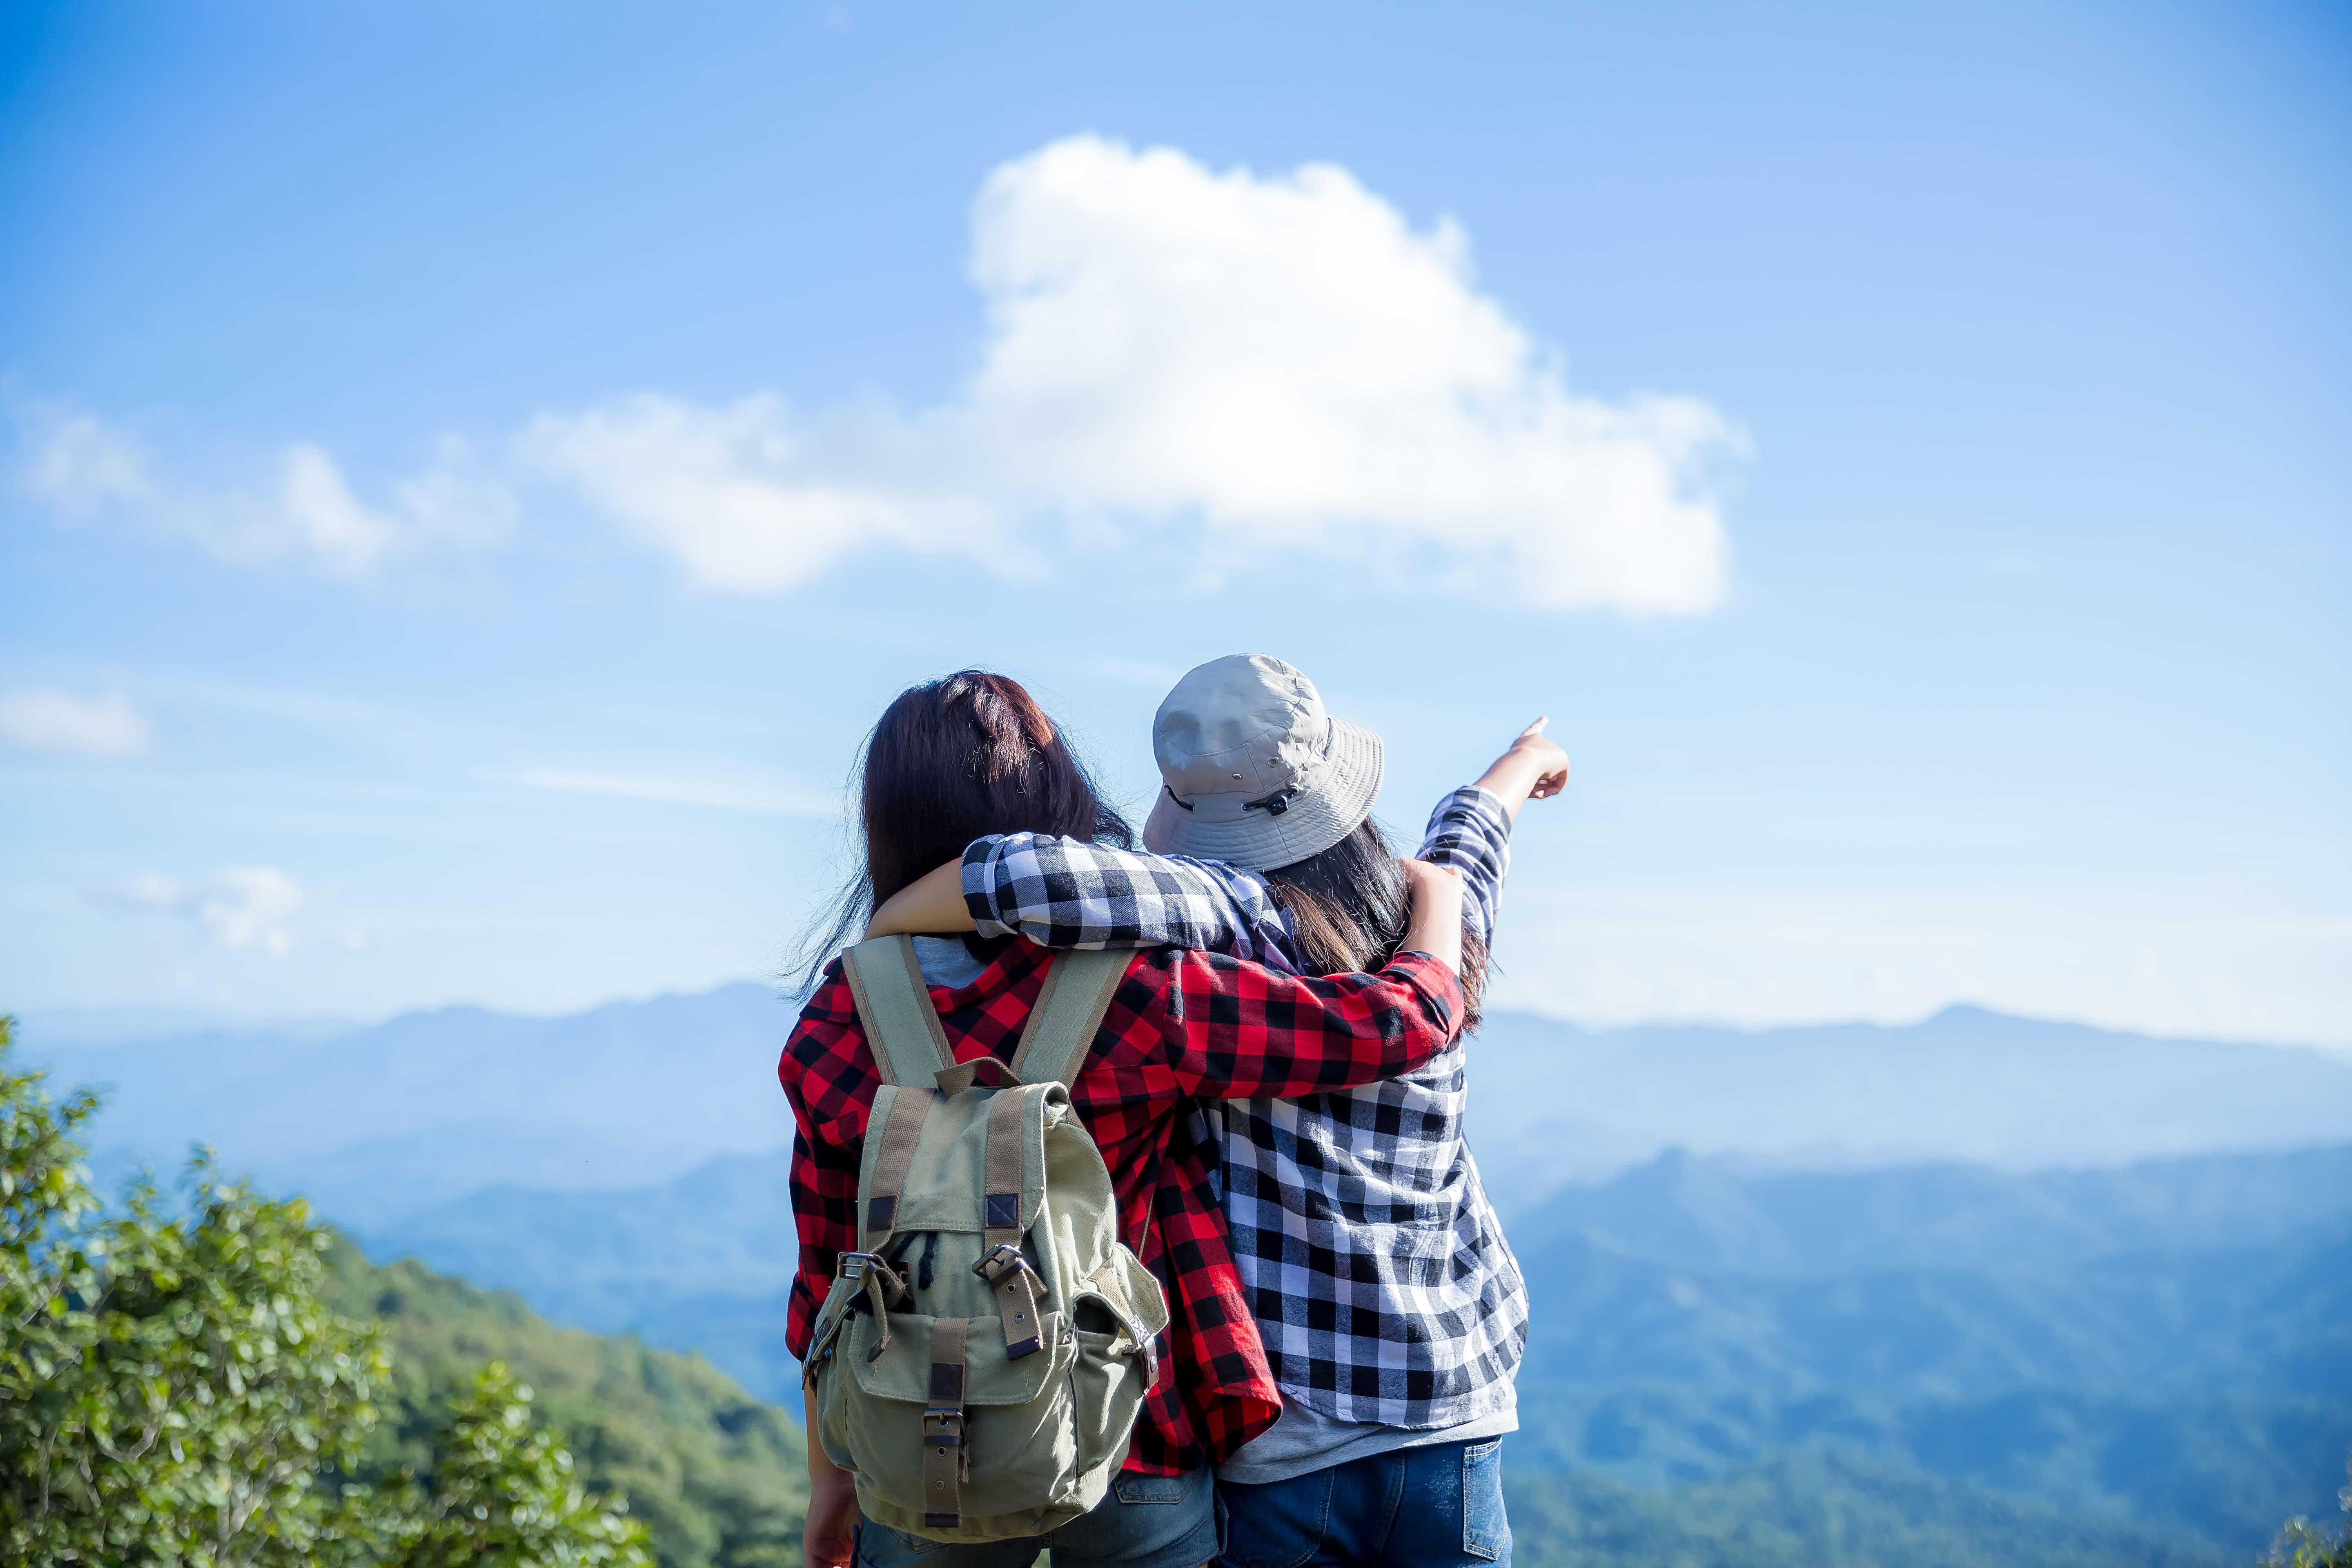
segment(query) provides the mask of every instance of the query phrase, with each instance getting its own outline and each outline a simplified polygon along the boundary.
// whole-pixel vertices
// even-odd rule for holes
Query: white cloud
[[[88,698],[56,689],[34,689],[0,696],[0,739],[20,749],[41,753],[93,757],[121,757],[142,754],[152,749],[153,732],[148,721],[120,692]]]
[[[575,483],[597,505],[647,543],[676,556],[695,580],[709,587],[756,592],[788,590],[821,574],[857,550],[890,545],[919,551],[978,551],[998,534],[987,508],[878,485],[856,474],[855,451],[861,447],[911,446],[885,423],[861,429],[846,421],[823,436],[800,429],[780,399],[761,395],[725,408],[707,409],[656,396],[637,397],[580,415],[540,419],[524,434],[524,449],[540,466]]]
[[[50,408],[26,410],[25,422],[32,427],[31,451],[22,477],[26,490],[72,516],[84,516],[112,503],[141,501],[154,494],[142,451],[124,435],[89,415]]]
[[[464,442],[445,439],[428,468],[395,486],[391,508],[373,508],[358,499],[333,457],[315,444],[295,443],[279,453],[271,480],[258,489],[217,489],[159,480],[144,450],[130,436],[90,415],[47,405],[19,411],[28,453],[19,479],[26,491],[76,520],[114,510],[155,531],[189,539],[223,558],[241,561],[302,560],[332,574],[354,578],[371,574],[389,557],[436,546],[478,547],[501,540],[513,525],[516,503],[503,487],[481,476]]]
[[[306,902],[306,890],[282,872],[265,868],[233,868],[208,879],[188,881],[152,876],[141,877],[92,891],[91,898],[101,907],[121,913],[158,913],[186,920],[205,930],[219,944],[236,948],[258,946],[275,957],[289,952],[292,940],[283,926]]]
[[[1310,164],[1283,177],[1212,172],[1183,154],[1076,136],[999,168],[974,208],[972,277],[986,297],[992,331],[980,371],[959,400],[909,418],[858,409],[803,419],[771,395],[713,409],[651,395],[534,422],[526,453],[713,588],[772,592],[803,584],[861,549],[968,552],[999,570],[1032,571],[1072,545],[1176,545],[1211,570],[1239,570],[1285,552],[1393,580],[1433,581],[1547,606],[1697,613],[1724,594],[1727,547],[1707,475],[1741,440],[1720,414],[1691,398],[1597,399],[1570,393],[1559,365],[1473,280],[1464,233],[1449,221],[1423,233],[1339,167]]]
[[[494,775],[506,782],[533,789],[653,803],[815,817],[837,816],[844,807],[840,796],[798,788],[776,779],[751,774],[709,772],[623,772],[538,768]]]

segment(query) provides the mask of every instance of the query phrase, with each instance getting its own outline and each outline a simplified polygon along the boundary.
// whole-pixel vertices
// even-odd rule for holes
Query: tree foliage
[[[380,1322],[394,1352],[394,1373],[364,1467],[372,1476],[433,1468],[435,1435],[485,1360],[500,1360],[534,1390],[533,1411],[564,1429],[580,1473],[590,1490],[625,1493],[663,1568],[799,1568],[806,1486],[806,1452],[798,1426],[700,1359],[658,1350],[631,1336],[604,1336],[547,1322],[515,1295],[432,1272],[410,1258],[378,1267],[346,1240],[337,1250],[329,1296],[344,1312]]]
[[[189,1215],[165,1217],[152,1184],[142,1180],[81,1245],[51,1251],[82,1283],[53,1292],[48,1352],[25,1367],[41,1390],[28,1414],[29,1463],[14,1488],[37,1491],[27,1531],[57,1562],[155,1560],[200,1565],[312,1563],[364,1541],[367,1495],[333,1479],[352,1465],[375,1413],[372,1398],[388,1366],[375,1331],[330,1312],[318,1299],[325,1238],[299,1203],[272,1203],[217,1179],[201,1158],[191,1164]]]
[[[2289,1521],[2267,1561],[2271,1568],[2352,1568],[2352,1484],[2347,1484],[2338,1494],[2339,1505],[2348,1519],[2346,1527],[2332,1532],[2311,1523],[2307,1519],[2299,1517]],[[2352,1482],[2352,1461],[2347,1461],[2347,1482]]]
[[[643,1525],[626,1516],[626,1503],[590,1495],[582,1484],[562,1436],[531,1421],[532,1389],[517,1382],[505,1363],[493,1362],[478,1374],[470,1392],[458,1402],[438,1436],[430,1485],[409,1479],[399,1495],[397,1562],[409,1568],[653,1568]]]
[[[383,1563],[388,1568],[436,1568],[455,1563],[650,1566],[642,1531],[620,1502],[588,1494],[560,1436],[532,1425],[529,1393],[499,1365],[486,1370],[430,1437],[427,1476],[406,1471],[381,1489],[361,1483],[362,1456],[393,1368],[380,1326],[334,1310],[324,1293],[336,1237],[298,1201],[275,1202],[219,1177],[201,1152],[189,1164],[184,1213],[171,1213],[149,1179],[136,1179],[110,1212],[90,1188],[80,1134],[98,1105],[86,1091],[52,1102],[38,1073],[12,1070],[9,1020],[0,1017],[0,1563],[155,1563],[209,1568]]]

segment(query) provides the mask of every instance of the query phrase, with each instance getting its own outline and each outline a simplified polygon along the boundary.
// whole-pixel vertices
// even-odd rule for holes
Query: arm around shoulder
[[[1432,866],[1412,876],[1414,903],[1405,951],[1380,974],[1347,973],[1306,979],[1241,961],[1166,950],[1150,957],[1148,966],[1165,974],[1169,1041],[1173,1062],[1188,1092],[1215,1097],[1289,1097],[1372,1083],[1416,1069],[1454,1041],[1464,1012],[1455,968],[1460,961],[1460,889],[1452,875]]]
[[[941,865],[893,895],[876,910],[864,933],[866,939],[888,935],[939,934],[973,931],[978,927],[964,897],[961,860]]]

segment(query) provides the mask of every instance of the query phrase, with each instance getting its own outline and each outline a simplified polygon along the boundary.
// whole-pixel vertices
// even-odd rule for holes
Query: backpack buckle
[[[999,1243],[987,1249],[972,1267],[972,1272],[992,1285],[998,1284],[1010,1276],[1029,1268],[1027,1260],[1017,1245],[1010,1243]]]
[[[840,1278],[855,1282],[863,1282],[869,1290],[878,1282],[889,1305],[896,1306],[909,1296],[906,1280],[890,1264],[889,1260],[877,1254],[859,1251],[843,1251],[837,1255],[836,1273]]]
[[[961,1448],[964,1440],[965,1416],[960,1409],[926,1408],[923,1416],[923,1440],[927,1445]]]

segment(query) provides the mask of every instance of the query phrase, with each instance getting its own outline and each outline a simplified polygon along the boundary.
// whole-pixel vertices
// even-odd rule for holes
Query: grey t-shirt
[[[1221,1482],[1267,1484],[1398,1449],[1482,1439],[1517,1430],[1515,1385],[1506,1381],[1506,1401],[1496,1409],[1451,1427],[1415,1430],[1372,1423],[1344,1422],[1322,1415],[1297,1401],[1288,1401],[1276,1425],[1235,1452],[1215,1473]]]

